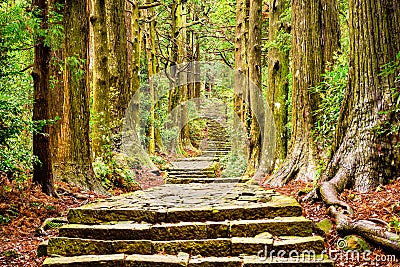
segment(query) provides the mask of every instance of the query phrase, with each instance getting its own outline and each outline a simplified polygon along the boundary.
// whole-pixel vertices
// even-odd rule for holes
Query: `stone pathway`
[[[241,178],[218,178],[216,174],[219,156],[227,153],[230,144],[220,136],[219,140],[210,139],[214,144],[214,148],[207,151],[202,157],[178,160],[170,169],[166,184],[145,190],[97,201],[69,211],[68,216],[69,224],[61,228],[58,237],[53,237],[39,248],[40,252],[52,256],[44,261],[43,266],[53,267],[90,266],[141,266],[145,267],[170,266],[221,266],[225,267],[288,266],[334,266],[332,262],[316,255],[323,253],[324,247],[324,239],[312,234],[312,221],[302,217],[302,208],[294,198],[279,194],[273,190],[265,190],[252,180]],[[305,258],[301,253],[306,252]]]

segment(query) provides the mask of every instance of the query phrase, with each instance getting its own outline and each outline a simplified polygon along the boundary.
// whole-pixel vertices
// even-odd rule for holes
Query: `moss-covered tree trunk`
[[[131,17],[131,31],[132,33],[130,42],[132,46],[132,74],[130,87],[131,89],[131,93],[133,96],[132,100],[134,106],[133,111],[133,120],[136,126],[134,128],[138,130],[140,127],[140,106],[139,108],[140,102],[140,65],[141,43],[141,32],[139,24],[140,13],[139,12],[139,4],[137,0],[131,1],[132,5],[131,8],[132,12]],[[137,131],[138,139],[139,140],[139,134]]]
[[[179,64],[178,61],[178,54],[179,46],[178,48],[179,38],[180,34],[182,25],[182,5],[181,0],[174,0],[171,6],[171,36],[172,34],[170,57],[170,61],[169,66],[171,67],[170,76],[170,85],[169,98],[168,113],[171,114],[171,113],[179,103],[180,98],[179,89],[176,85],[178,78],[178,71],[175,67]]]
[[[92,145],[94,158],[100,157],[104,157],[111,144],[110,127],[110,99],[109,101],[110,88],[108,68],[108,55],[106,13],[106,4],[105,0],[95,0],[93,7],[93,15],[91,19],[93,30],[94,51],[93,66],[93,112],[92,116],[94,121],[92,129]]]
[[[254,174],[258,167],[261,155],[262,143],[262,138],[261,134],[263,130],[263,125],[262,114],[263,108],[261,99],[263,99],[262,92],[261,69],[261,51],[262,17],[262,0],[250,0],[249,19],[249,34],[247,52],[249,73],[248,78],[248,86],[250,110],[251,122],[250,121],[249,136],[248,165],[246,172],[249,174]]]
[[[274,119],[276,131],[276,144],[274,160],[278,166],[284,161],[287,155],[288,136],[287,132],[288,114],[288,109],[287,105],[289,88],[288,73],[289,75],[289,47],[283,42],[279,42],[279,40],[285,40],[285,35],[290,34],[290,26],[282,22],[282,16],[289,7],[289,0],[283,0],[281,1],[272,1],[269,10],[269,42],[272,44],[268,51],[268,79],[267,98],[267,102],[272,111]]]
[[[194,150],[190,139],[190,135],[188,123],[188,117],[189,113],[188,106],[189,91],[188,80],[188,72],[190,72],[189,65],[188,65],[183,69],[178,72],[179,85],[178,89],[179,93],[179,100],[180,104],[179,115],[179,119],[178,123],[180,131],[180,140],[179,144],[180,146],[179,150],[183,152],[183,151],[188,150]],[[184,2],[182,5],[181,22],[180,32],[178,38],[178,64],[190,64],[187,62],[188,54],[188,47],[187,28],[188,14],[189,10]]]
[[[38,40],[36,40],[36,45],[34,51],[35,55],[34,62],[34,69],[32,73],[34,84],[34,95],[33,116],[33,120],[47,120],[51,119],[51,114],[50,110],[51,100],[50,73],[51,48],[45,45],[42,37]],[[49,195],[55,195],[55,192],[53,184],[53,177],[52,144],[49,133],[50,133],[49,126],[44,126],[39,133],[34,133],[33,138],[33,154],[37,157],[40,162],[35,163],[34,166],[33,182],[40,184],[43,192]],[[32,3],[33,7],[38,9],[38,17],[42,19],[40,27],[45,31],[48,27],[48,11],[49,7],[46,0],[33,0]]]
[[[236,150],[242,145],[241,142],[242,141],[239,135],[241,123],[245,123],[245,107],[246,87],[245,74],[247,73],[245,61],[246,61],[246,54],[247,40],[245,36],[247,30],[246,27],[246,0],[236,0],[236,19],[235,38],[234,63],[235,67],[234,94],[234,110],[235,114],[234,121],[234,127],[236,130],[233,141],[233,149]]]
[[[339,40],[339,28],[327,26],[326,23],[332,23],[337,26],[338,14],[337,9],[329,9],[336,4],[325,5],[327,10],[322,9],[321,0],[292,0],[292,70],[293,76],[292,99],[292,125],[289,152],[285,161],[280,169],[272,175],[269,181],[272,185],[281,185],[296,177],[305,180],[313,180],[316,174],[317,163],[317,154],[314,145],[312,130],[316,119],[314,113],[319,101],[319,96],[310,92],[311,88],[317,85],[321,82],[323,73],[325,68],[332,59],[328,59],[326,55],[333,55],[338,48]]]
[[[108,40],[109,56],[108,61],[110,80],[110,91],[111,113],[111,119],[114,133],[118,133],[122,124],[122,120],[124,117],[126,108],[127,108],[132,96],[130,90],[127,51],[127,32],[125,20],[126,16],[126,6],[124,0],[106,0],[107,12],[107,20]]]
[[[102,190],[101,183],[94,178],[92,167],[92,161],[89,136],[89,116],[90,118],[89,103],[88,69],[89,61],[88,52],[89,44],[89,22],[88,1],[68,1],[64,7],[64,17],[63,22],[65,31],[64,50],[65,61],[63,76],[63,85],[64,94],[63,113],[64,115],[61,127],[61,137],[59,141],[62,145],[57,150],[58,157],[57,168],[57,173],[58,179],[78,185],[88,189],[98,190]]]
[[[400,11],[397,0],[349,0],[350,55],[350,68],[348,86],[341,109],[332,150],[332,156],[325,172],[322,177],[321,193],[326,203],[331,204],[341,203],[337,198],[337,194],[347,188],[351,187],[363,192],[380,183],[385,183],[394,178],[398,177],[400,173],[400,155],[398,146],[399,132],[391,132],[390,128],[399,125],[398,114],[395,109],[396,101],[393,88],[399,89],[399,83],[395,81],[396,72],[385,75],[381,74],[387,64],[395,59],[396,55],[400,50]]]
[[[153,8],[148,8],[150,9],[146,9],[147,25],[146,23],[145,39],[146,55],[148,75],[150,95],[150,116],[147,129],[149,142],[148,147],[148,151],[151,155],[155,155],[156,143],[155,116],[155,110],[156,106],[155,99],[156,101],[155,92],[155,88],[153,78],[154,74],[156,74],[158,65],[157,61],[156,52],[155,27],[155,23],[154,12]],[[146,2],[149,4],[154,2],[150,0]]]

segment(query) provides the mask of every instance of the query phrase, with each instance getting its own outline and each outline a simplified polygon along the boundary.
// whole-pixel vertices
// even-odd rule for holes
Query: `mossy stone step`
[[[247,182],[251,179],[249,178],[244,177],[226,178],[195,178],[187,177],[183,178],[179,177],[170,177],[164,180],[168,184],[179,184],[200,183],[243,183]]]
[[[286,217],[282,218],[278,217],[273,219],[253,220],[224,221],[216,222],[191,222],[169,223],[157,224],[153,225],[149,224],[140,224],[133,222],[120,222],[113,224],[87,225],[81,224],[71,224],[63,226],[59,230],[59,237],[81,238],[110,240],[136,240],[140,239],[160,241],[167,240],[214,239],[218,238],[239,237],[254,237],[259,234],[267,232],[275,236],[279,236],[290,235],[302,237],[310,236],[313,222],[303,217]]]
[[[216,178],[216,174],[214,172],[211,176],[211,174],[199,174],[191,173],[187,174],[182,172],[183,173],[180,173],[168,174],[168,178],[194,178],[192,179],[199,178]]]
[[[191,267],[276,267],[334,267],[334,263],[331,260],[321,259],[317,256],[316,260],[304,258],[264,258],[256,256],[232,257],[199,257],[189,258],[184,255],[180,256],[166,255],[131,255],[117,254],[115,255],[81,256],[69,257],[65,257],[47,258],[44,262],[43,267],[183,267],[181,266]]]
[[[116,254],[114,255],[89,255],[69,257],[60,257],[46,258],[42,266],[45,267],[104,267],[118,267],[125,266],[125,254]]]
[[[181,171],[175,171],[173,172],[168,172],[168,177],[185,178],[183,177],[200,178],[208,178],[206,177],[212,178],[216,177],[216,173],[212,171],[204,172],[200,171],[196,172],[194,171],[186,173],[187,172]]]
[[[215,171],[214,170],[200,169],[195,169],[191,170],[189,169],[185,170],[169,169],[169,171],[168,173],[172,175],[175,174],[183,174],[181,173],[188,174],[196,174],[211,175],[215,175]]]
[[[136,208],[97,209],[85,208],[84,207],[71,209],[68,214],[68,219],[70,223],[80,223],[93,224],[110,221],[128,221],[132,220],[138,222],[159,223],[164,222],[197,221],[213,221],[236,220],[242,219],[246,220],[281,217],[292,217],[301,216],[302,212],[301,207],[297,202],[289,201],[287,202],[273,203],[256,203],[250,204],[246,207],[235,205],[226,205],[219,207],[193,207],[173,208],[158,210],[148,210]]]
[[[302,210],[300,205],[294,198],[281,195],[272,190],[264,190],[260,186],[247,183],[222,183],[198,184],[167,184],[144,191],[140,191],[91,203],[78,208],[69,209],[68,220],[71,223],[96,224],[101,222],[124,221],[146,222],[152,224],[164,222],[200,221],[250,220],[280,217],[294,217],[302,215]]]
[[[47,251],[49,255],[73,256],[88,255],[99,255],[124,253],[148,255],[155,254],[164,254],[177,255],[182,252],[192,255],[212,256],[219,257],[238,256],[242,254],[255,255],[262,250],[268,250],[285,251],[280,255],[288,257],[291,251],[295,250],[300,252],[308,250],[313,251],[319,255],[324,249],[324,240],[318,236],[312,236],[310,237],[281,237],[283,240],[276,240],[265,238],[259,238],[237,237],[229,238],[207,239],[183,240],[156,241],[144,240],[107,240],[55,237],[49,239]]]
[[[221,150],[206,150],[202,152],[203,157],[204,156],[217,155],[217,156],[226,155],[230,152],[229,151]]]
[[[212,157],[194,157],[190,158],[180,158],[175,161],[175,162],[184,161],[207,161],[212,162],[217,160],[216,158]]]
[[[335,267],[334,262],[328,259],[324,259],[324,257],[317,254],[315,258],[307,258],[307,255],[304,257],[280,258],[276,257],[268,258],[270,257],[249,256],[245,256],[243,260],[242,267]]]

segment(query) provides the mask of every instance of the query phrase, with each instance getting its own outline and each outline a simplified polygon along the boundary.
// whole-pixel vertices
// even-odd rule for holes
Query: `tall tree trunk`
[[[129,77],[127,54],[127,33],[125,20],[126,6],[124,0],[106,0],[107,10],[107,21],[109,56],[108,61],[110,80],[110,90],[111,112],[111,121],[114,123],[113,128],[113,133],[118,133],[122,124],[122,119],[124,118],[125,112],[131,98],[131,93],[129,87]]]
[[[337,199],[337,194],[347,188],[352,187],[359,191],[364,192],[380,183],[386,183],[400,174],[400,153],[398,145],[399,133],[390,133],[390,127],[399,126],[398,113],[393,92],[393,87],[399,89],[400,85],[395,80],[396,72],[385,75],[381,74],[389,62],[393,61],[400,50],[400,30],[398,26],[400,22],[400,11],[397,0],[349,0],[350,49],[350,68],[348,86],[341,109],[332,150],[332,156],[325,172],[322,177],[321,193],[326,203],[331,204],[343,204]]]
[[[234,110],[235,114],[234,119],[234,129],[238,130],[243,119],[244,93],[244,82],[243,55],[244,46],[245,20],[246,19],[245,12],[245,0],[236,0],[236,21],[235,44],[235,50],[234,54],[235,58],[235,69],[234,92]],[[238,132],[234,134],[233,145],[234,150],[238,149],[240,140],[239,140]]]
[[[151,155],[155,155],[156,143],[155,116],[155,110],[156,106],[155,99],[156,101],[155,92],[153,77],[157,70],[158,62],[157,64],[155,37],[155,21],[153,8],[148,8],[146,12],[148,22],[146,26],[146,33],[145,31],[146,38],[145,40],[147,65],[148,73],[149,86],[150,94],[150,115],[148,129],[148,139],[149,137],[148,151]],[[154,1],[150,1],[145,2],[150,4]]]
[[[296,0],[292,0],[292,71],[293,75],[292,98],[292,126],[289,152],[287,157],[281,168],[275,173],[271,177],[269,181],[272,185],[281,185],[295,178],[298,178],[309,181],[315,178],[317,165],[317,155],[312,134],[313,125],[315,121],[314,112],[318,105],[319,100],[319,96],[310,92],[310,88],[314,87],[320,83],[322,79],[322,75],[328,63],[333,61],[328,59],[325,55],[334,55],[333,51],[338,49],[339,41],[326,41],[329,39],[339,38],[338,29],[323,24],[334,23],[338,20],[338,15],[337,10],[322,11],[321,6],[321,0],[308,0],[304,1]],[[325,5],[328,8],[336,5]],[[328,50],[333,52],[324,52]]]
[[[263,117],[261,113],[263,109],[261,98],[263,100],[262,92],[261,69],[261,45],[262,23],[262,0],[250,0],[249,21],[249,40],[247,56],[248,58],[249,76],[248,83],[249,81],[248,91],[249,89],[250,110],[251,122],[250,126],[249,139],[248,166],[246,172],[249,174],[254,174],[258,167],[261,155],[262,143],[261,133],[262,133],[264,124],[261,118]]]
[[[94,121],[92,135],[92,143],[94,158],[101,157],[105,157],[108,149],[110,149],[111,142],[110,129],[110,107],[109,94],[110,88],[108,68],[108,56],[106,14],[105,0],[94,0],[94,11],[91,20],[93,27],[94,40],[93,79],[93,113]]]
[[[131,93],[133,96],[132,103],[134,107],[132,112],[135,114],[132,114],[135,125],[134,129],[136,130],[137,137],[139,141],[140,115],[140,65],[141,43],[141,33],[139,25],[139,19],[140,17],[138,0],[134,0],[132,3],[132,12],[131,19],[132,37],[131,41],[132,47],[132,72],[131,83],[130,87],[132,92]]]
[[[178,78],[178,71],[175,67],[179,64],[178,53],[179,48],[178,45],[182,23],[182,5],[181,0],[173,0],[171,11],[171,19],[172,25],[171,29],[172,31],[171,33],[172,37],[170,57],[170,64],[171,68],[170,79],[171,79],[170,84],[169,99],[168,112],[170,115],[172,111],[179,103],[180,99],[179,89],[176,85]]]
[[[268,51],[268,77],[267,102],[272,111],[275,123],[276,133],[276,144],[274,160],[278,166],[284,161],[287,155],[287,146],[288,138],[287,134],[288,110],[287,106],[289,86],[288,76],[289,72],[289,48],[274,44]],[[284,13],[289,7],[289,0],[284,0],[280,1],[272,1],[269,10],[269,43],[276,43],[280,35],[286,34],[290,33],[289,25],[285,25],[281,20],[281,18]]]
[[[65,60],[64,83],[64,112],[66,119],[62,128],[62,134],[63,142],[68,144],[67,149],[63,150],[59,153],[62,158],[61,166],[58,166],[60,170],[60,179],[87,188],[97,190],[102,190],[100,182],[94,179],[92,168],[92,161],[89,137],[89,116],[90,118],[89,103],[88,68],[89,62],[88,54],[89,30],[89,21],[88,2],[84,0],[79,1],[69,1],[64,8],[65,12],[64,17],[65,38],[64,49]]]
[[[194,149],[191,143],[188,122],[188,112],[189,114],[188,105],[189,92],[188,79],[188,72],[190,72],[189,65],[186,66],[184,70],[180,70],[178,75],[180,84],[179,87],[180,103],[181,107],[179,111],[179,118],[180,140],[179,144],[180,146],[180,151],[190,150],[194,150]],[[178,39],[178,63],[181,64],[187,62],[187,51],[188,47],[187,32],[187,27],[188,9],[186,5],[182,3],[181,27]]]
[[[51,48],[45,45],[42,38],[38,40],[34,51],[35,55],[34,68],[32,75],[34,83],[34,95],[33,116],[33,120],[51,120],[49,106],[51,101],[50,74],[50,70]],[[49,126],[44,126],[39,133],[34,133],[33,138],[33,154],[37,157],[40,162],[34,164],[33,182],[40,184],[44,193],[53,196],[56,194],[53,186],[52,145],[49,133]],[[38,17],[42,19],[41,25],[41,29],[47,30],[48,26],[47,20],[49,7],[46,0],[33,0],[32,5],[39,10]]]

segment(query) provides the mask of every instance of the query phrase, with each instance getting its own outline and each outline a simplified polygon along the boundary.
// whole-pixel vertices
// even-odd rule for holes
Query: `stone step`
[[[217,161],[209,161],[201,160],[203,161],[190,160],[187,160],[183,161],[176,161],[171,163],[171,168],[170,166],[169,170],[179,170],[186,171],[194,170],[199,171],[197,170],[208,171],[212,171],[217,169],[218,163]]]
[[[334,267],[334,263],[330,260],[324,259],[320,256],[316,255],[315,259],[310,259],[306,257],[288,258],[271,258],[255,256],[233,257],[196,257],[190,258],[183,254],[177,256],[169,255],[132,255],[117,254],[113,255],[82,256],[68,257],[47,258],[42,265],[45,267],[139,267],[180,267],[184,266],[189,267],[239,267],[284,267],[288,266],[297,267]]]
[[[131,221],[127,222],[120,222],[113,224],[85,225],[86,224],[71,224],[63,226],[59,230],[59,237],[80,238],[110,240],[135,240],[139,239],[160,241],[173,240],[210,239],[237,237],[254,237],[262,233],[268,232],[274,236],[282,236],[287,235],[303,237],[311,236],[312,222],[304,217],[279,217],[274,219],[252,220],[222,221],[218,222],[191,222],[169,223],[157,224],[153,225],[149,224],[139,224]]]
[[[171,169],[168,171],[168,175],[171,176],[177,175],[181,175],[183,174],[188,176],[195,175],[201,175],[207,177],[215,177],[215,175],[216,175],[214,170],[183,170]]]
[[[45,259],[45,260],[42,266],[45,267],[104,267],[117,267],[126,266],[125,255],[123,254],[115,254],[113,255],[89,255],[69,257],[54,257]]]
[[[195,162],[200,161],[207,161],[212,162],[217,160],[216,158],[212,157],[191,157],[189,158],[180,158],[176,160],[176,162],[185,161],[191,161]]]
[[[179,184],[200,183],[243,183],[247,182],[251,179],[249,178],[240,177],[234,178],[221,178],[223,177],[217,178],[184,178],[170,177],[166,179],[165,178],[165,183],[170,184]]]
[[[207,147],[202,151],[228,151],[232,150],[230,148],[220,147]]]
[[[156,187],[119,196],[101,200],[76,208],[70,209],[68,213],[68,222],[73,223],[79,223],[94,224],[102,222],[121,221],[131,221],[152,223],[190,221],[204,221],[249,220],[282,217],[291,217],[302,216],[301,205],[292,197],[281,195],[273,190],[264,190],[258,185],[247,183],[213,183],[211,184],[166,184]]]
[[[114,221],[128,221],[133,220],[137,222],[159,223],[162,222],[199,221],[213,221],[236,220],[242,219],[245,220],[281,217],[301,216],[302,212],[301,207],[297,202],[291,201],[276,203],[249,204],[245,207],[236,205],[216,207],[215,208],[204,206],[206,207],[177,208],[173,208],[158,210],[145,210],[137,208],[94,209],[80,207],[71,209],[68,214],[68,221],[71,223],[84,223],[93,224],[101,222]]]
[[[197,168],[199,169],[193,168],[189,169],[179,168],[171,168],[167,169],[168,173],[180,172],[181,173],[215,173],[215,170],[213,169],[207,169]]]
[[[301,206],[294,198],[281,195],[272,190],[264,190],[259,185],[230,183],[232,184],[207,184],[175,185],[167,184],[157,187],[120,196],[97,201],[93,203],[77,208],[71,209],[68,214],[69,223],[88,223],[93,224],[104,221],[132,221],[153,223],[162,222],[197,221],[218,221],[242,219],[256,219],[297,216],[301,216]],[[245,200],[243,196],[249,197]]]
[[[208,150],[204,151],[203,150],[202,155],[207,156],[212,156],[214,155],[218,157],[219,156],[224,156],[228,154],[230,152],[228,151],[206,151]]]
[[[209,139],[205,140],[199,140],[203,142],[201,143],[208,144],[215,144],[222,145],[231,146],[231,142],[227,140],[230,140],[228,139]]]
[[[220,257],[239,256],[242,254],[255,255],[261,250],[270,251],[284,251],[279,254],[288,257],[291,251],[304,251],[308,250],[320,254],[324,249],[324,239],[318,236],[311,236],[309,237],[282,237],[278,240],[266,238],[242,237],[211,239],[179,240],[160,241],[140,240],[107,240],[55,237],[49,239],[47,251],[49,255],[73,256],[90,255],[101,255],[123,253],[147,255],[158,254],[164,254],[177,255],[182,252],[195,256],[195,255]]]
[[[183,173],[179,173],[171,175],[169,173],[168,178],[172,179],[176,178],[180,179],[179,178],[198,179],[205,178],[209,178],[211,179],[216,177],[216,175],[215,173],[211,175],[201,174],[186,174],[182,172]]]

